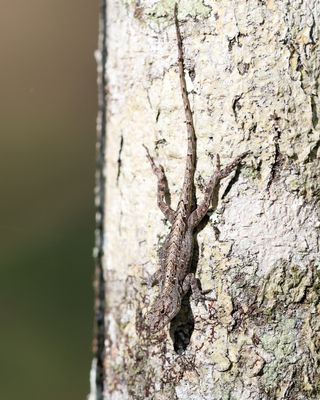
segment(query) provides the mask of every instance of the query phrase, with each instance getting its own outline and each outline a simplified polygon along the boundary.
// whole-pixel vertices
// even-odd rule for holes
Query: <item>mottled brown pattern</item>
[[[169,191],[168,185],[164,170],[161,165],[157,166],[146,147],[147,155],[154,173],[158,179],[158,206],[165,216],[172,224],[171,229],[161,253],[160,268],[151,278],[149,284],[160,284],[160,293],[146,316],[146,324],[151,333],[157,332],[164,328],[179,312],[183,296],[191,289],[196,300],[202,299],[202,295],[194,274],[190,272],[190,266],[193,254],[193,230],[199,224],[206,214],[210,206],[214,190],[222,179],[227,176],[239,165],[241,161],[249,152],[243,153],[221,170],[219,157],[217,154],[217,161],[216,170],[210,179],[205,189],[205,196],[199,206],[195,208],[194,178],[196,162],[196,138],[192,113],[187,91],[184,69],[184,61],[181,35],[177,15],[177,5],[175,5],[174,16],[177,39],[179,73],[181,90],[186,120],[188,144],[184,179],[179,202],[175,212],[166,201],[166,195]]]

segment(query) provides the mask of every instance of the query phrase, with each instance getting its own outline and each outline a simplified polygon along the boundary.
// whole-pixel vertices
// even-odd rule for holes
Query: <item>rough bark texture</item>
[[[255,400],[284,399],[315,400],[320,398],[319,337],[320,322],[319,263],[319,73],[319,42],[320,0],[188,0],[179,2],[179,16],[183,38],[189,91],[194,114],[198,150],[197,175],[207,179],[213,171],[212,155],[219,153],[223,164],[247,149],[253,152],[240,172],[223,182],[215,207],[198,235],[197,275],[204,289],[211,289],[215,301],[207,302],[207,309],[190,301],[191,309],[186,306],[185,327],[178,331],[173,326],[152,337],[144,330],[143,317],[158,288],[148,290],[144,282],[157,268],[157,251],[168,231],[168,225],[156,205],[156,180],[151,171],[142,144],[147,144],[166,168],[174,207],[181,187],[186,151],[186,132],[177,71],[177,47],[172,16],[174,0],[112,1],[108,2],[107,33],[107,134],[106,165],[107,187],[105,209],[104,271],[106,283],[104,399],[210,399]],[[201,179],[198,179],[198,199],[201,198]]]

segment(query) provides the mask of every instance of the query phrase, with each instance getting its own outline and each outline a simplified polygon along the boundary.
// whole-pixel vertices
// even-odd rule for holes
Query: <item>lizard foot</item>
[[[145,283],[148,287],[148,289],[150,289],[154,286],[159,284],[161,281],[163,277],[163,273],[161,269],[158,269],[157,271],[148,277],[145,281]]]
[[[207,290],[205,291],[201,291],[200,295],[194,295],[193,293],[193,297],[196,304],[197,306],[200,302],[203,307],[204,307],[206,311],[208,311],[207,302],[212,302],[216,300],[215,298],[207,296],[206,294],[209,292],[211,292],[211,290]]]

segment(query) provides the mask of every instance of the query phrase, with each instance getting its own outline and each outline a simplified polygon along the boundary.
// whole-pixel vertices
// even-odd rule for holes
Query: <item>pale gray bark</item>
[[[210,296],[216,298],[205,307],[192,301],[175,325],[151,338],[143,328],[144,315],[158,288],[148,290],[144,282],[157,269],[157,251],[168,231],[168,226],[156,204],[156,182],[141,144],[146,144],[165,167],[172,193],[172,207],[176,204],[182,182],[186,149],[186,133],[177,69],[177,52],[173,18],[173,0],[113,1],[108,2],[107,23],[107,133],[105,174],[107,178],[104,225],[103,265],[106,288],[104,376],[104,399],[207,399],[258,400],[281,399],[317,400],[320,396],[319,349],[320,345],[319,266],[319,96],[319,44],[320,0],[180,0],[179,17],[183,39],[189,91],[194,114],[198,151],[197,175],[207,179],[213,171],[212,155],[219,153],[223,165],[245,150],[252,151],[240,173],[229,177],[221,186],[215,208],[197,236],[199,247],[197,274],[203,289],[212,289]],[[91,399],[100,398],[94,391],[94,381]],[[198,199],[202,197],[198,178]]]

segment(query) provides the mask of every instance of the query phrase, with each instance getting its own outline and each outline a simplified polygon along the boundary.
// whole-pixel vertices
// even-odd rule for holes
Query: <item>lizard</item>
[[[204,191],[204,198],[196,208],[195,201],[194,177],[196,168],[196,137],[192,113],[186,85],[183,46],[178,17],[178,7],[175,3],[174,12],[174,20],[176,33],[178,53],[178,64],[180,85],[186,121],[187,139],[187,151],[184,178],[180,196],[176,209],[174,211],[167,200],[169,191],[168,182],[162,165],[156,163],[150,154],[149,149],[145,146],[146,154],[153,172],[157,178],[157,200],[158,206],[171,225],[170,231],[160,252],[160,267],[149,279],[149,288],[158,283],[160,287],[158,295],[145,316],[145,324],[151,333],[155,333],[163,329],[177,315],[180,310],[183,297],[191,290],[196,301],[203,300],[203,295],[194,274],[190,270],[193,254],[194,230],[207,213],[210,207],[214,191],[218,186],[221,180],[230,174],[250,152],[248,151],[241,154],[230,163],[222,169],[220,165],[220,156],[216,155],[216,169],[206,185]]]

